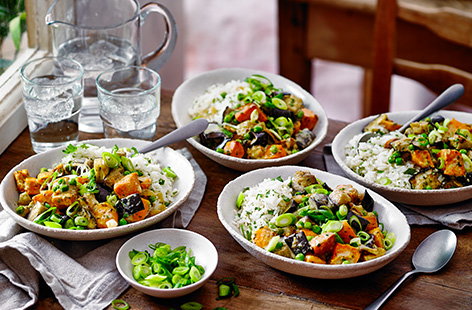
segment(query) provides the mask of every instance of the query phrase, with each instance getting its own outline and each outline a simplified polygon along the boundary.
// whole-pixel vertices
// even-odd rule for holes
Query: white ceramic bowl
[[[117,268],[121,275],[136,289],[146,294],[161,298],[173,298],[182,296],[190,293],[196,290],[205,284],[216,269],[218,262],[218,254],[216,249],[212,242],[200,234],[190,231],[182,229],[157,229],[142,233],[130,239],[122,245],[117,254],[116,259]],[[148,252],[153,253],[147,245],[156,243],[162,242],[170,245],[172,249],[179,246],[184,246],[191,250],[197,264],[201,265],[205,270],[205,272],[200,280],[193,284],[181,288],[163,289],[153,288],[139,284],[133,277],[132,272],[133,266],[129,257],[128,253],[134,249],[140,251],[148,250]]]
[[[448,189],[420,190],[406,189],[390,187],[378,184],[367,180],[350,169],[345,163],[346,158],[344,148],[352,137],[362,132],[363,128],[378,116],[371,116],[352,123],[341,130],[334,139],[332,145],[332,150],[333,156],[346,175],[365,186],[370,188],[389,199],[393,201],[416,205],[427,206],[446,205],[466,200],[472,198],[472,185],[460,188]],[[455,118],[460,121],[471,124],[472,122],[472,114],[463,112],[451,111],[445,110],[435,113],[447,118]],[[416,115],[420,111],[405,111],[397,112],[387,113],[388,117],[401,125]]]
[[[233,222],[235,214],[235,202],[239,194],[245,187],[252,186],[268,178],[274,178],[280,176],[285,179],[300,170],[308,171],[332,187],[342,184],[350,184],[361,192],[365,191],[364,187],[348,179],[315,169],[296,166],[282,166],[280,167],[264,168],[246,173],[227,184],[218,198],[217,209],[219,220],[234,239],[246,250],[255,257],[272,267],[289,273],[312,278],[335,279],[355,277],[375,271],[392,261],[406,248],[410,239],[410,228],[404,215],[392,204],[387,200],[374,192],[368,191],[375,202],[374,209],[379,215],[379,221],[383,223],[386,229],[396,235],[396,241],[393,247],[383,256],[369,261],[352,264],[334,265],[316,264],[304,262],[280,256],[267,251],[246,240]]]
[[[175,183],[175,187],[179,192],[174,201],[165,211],[141,221],[113,228],[86,230],[73,230],[52,228],[37,224],[20,216],[15,212],[19,195],[17,191],[13,174],[16,170],[28,169],[31,175],[37,175],[42,167],[51,167],[59,162],[64,155],[61,151],[65,148],[57,148],[52,150],[32,156],[22,162],[13,168],[5,177],[0,185],[0,203],[6,211],[18,224],[31,231],[54,238],[66,240],[98,240],[116,237],[134,232],[159,222],[166,218],[179,208],[188,197],[194,185],[195,180],[195,176],[193,168],[189,161],[180,153],[170,148],[163,148],[159,149],[153,153],[163,167],[170,165],[177,175],[183,177],[178,177]],[[139,148],[149,143],[149,141],[126,139],[101,139],[95,140],[80,141],[79,143],[87,143],[111,148],[115,145],[122,147],[135,147]]]
[[[316,137],[312,143],[306,148],[297,153],[289,155],[285,157],[274,159],[242,159],[218,153],[206,147],[193,138],[188,139],[189,143],[205,155],[218,163],[227,167],[241,171],[247,171],[263,167],[274,166],[298,163],[307,157],[317,145],[319,145],[326,135],[328,126],[328,120],[322,107],[314,97],[295,83],[281,76],[265,72],[255,70],[238,68],[226,68],[207,72],[186,81],[178,87],[173,97],[172,104],[172,116],[178,128],[192,121],[188,112],[195,98],[204,93],[207,88],[214,84],[220,83],[224,84],[233,80],[242,80],[254,74],[259,74],[264,76],[271,80],[273,84],[277,87],[290,92],[302,99],[306,107],[314,112],[318,117],[318,122],[313,131]]]

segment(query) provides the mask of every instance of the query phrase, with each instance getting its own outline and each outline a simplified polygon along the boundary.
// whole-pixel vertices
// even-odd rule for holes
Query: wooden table
[[[231,310],[245,309],[361,309],[369,304],[406,272],[412,269],[411,258],[415,249],[421,241],[431,233],[443,228],[439,226],[419,227],[413,226],[410,244],[407,248],[396,260],[380,270],[365,276],[342,280],[323,280],[306,278],[285,273],[271,268],[248,254],[226,231],[217,219],[216,206],[218,195],[226,184],[242,173],[224,167],[210,160],[194,149],[186,141],[173,145],[174,148],[188,147],[208,178],[208,184],[204,198],[199,209],[188,228],[209,238],[217,247],[219,254],[219,264],[209,283],[195,293],[179,299],[165,300],[150,297],[130,288],[125,291],[121,297],[129,303],[133,309],[168,309],[172,307],[178,309],[180,304],[189,301],[197,301],[204,305],[206,310],[218,307],[226,307]],[[409,280],[387,303],[382,309],[472,309],[472,304],[472,229],[457,232],[458,244],[455,255],[447,266],[437,274],[417,276],[414,280]],[[29,134],[26,129],[0,157],[1,167],[0,180],[15,165],[33,153],[29,138]],[[235,277],[241,291],[240,297],[216,301],[216,281],[224,277]],[[162,95],[162,114],[159,120],[159,136],[174,129],[175,125],[170,115],[170,105],[172,93],[164,91]],[[36,308],[49,310],[62,309],[44,282],[41,287],[41,296]],[[300,164],[324,170],[320,145],[309,158]],[[327,137],[322,145],[331,141],[338,131],[347,124],[343,122],[331,120]],[[81,134],[80,139],[101,137],[99,135]]]

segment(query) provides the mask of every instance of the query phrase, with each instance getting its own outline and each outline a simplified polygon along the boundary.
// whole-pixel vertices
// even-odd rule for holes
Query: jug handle
[[[158,70],[165,63],[170,56],[174,49],[176,44],[177,36],[177,28],[174,17],[168,9],[164,6],[158,3],[152,2],[142,5],[140,14],[141,22],[144,22],[147,17],[150,13],[156,13],[163,16],[165,23],[166,27],[166,31],[164,39],[162,43],[154,50],[150,52],[142,57],[142,64],[146,65],[152,60],[157,58],[157,62],[155,66]]]

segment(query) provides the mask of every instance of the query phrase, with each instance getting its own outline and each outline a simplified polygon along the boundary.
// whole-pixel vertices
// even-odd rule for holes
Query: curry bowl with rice
[[[141,154],[136,150],[149,143],[148,141],[125,139],[99,139],[79,142],[66,148],[59,148],[30,157],[12,169],[6,176],[0,186],[0,201],[9,215],[20,225],[32,231],[55,238],[67,240],[98,240],[124,235],[156,223],[164,219],[171,214],[187,199],[195,182],[195,178],[192,166],[183,155],[169,148],[162,148],[147,154]]]
[[[296,84],[278,75],[247,69],[232,68],[211,71],[200,75],[185,82],[177,89],[172,102],[172,114],[178,128],[197,118],[204,118],[210,121],[208,129],[198,136],[188,140],[191,144],[205,155],[221,164],[234,169],[245,171],[261,167],[301,162],[322,141],[327,131],[327,118],[320,104],[311,95]]]
[[[333,142],[333,154],[336,161],[347,175],[360,183],[373,189],[390,199],[394,201],[418,205],[440,205],[449,204],[466,200],[472,198],[472,115],[468,113],[452,111],[441,111],[421,121],[412,123],[404,134],[396,131],[401,125],[415,115],[415,111],[389,113],[377,116],[372,116],[355,122],[345,127],[335,138]],[[377,132],[378,134],[366,142],[358,142],[363,132]]]

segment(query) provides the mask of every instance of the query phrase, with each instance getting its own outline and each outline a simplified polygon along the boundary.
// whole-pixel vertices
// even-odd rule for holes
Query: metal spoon
[[[139,150],[140,153],[146,153],[154,150],[161,147],[166,146],[173,143],[181,141],[199,134],[207,128],[209,123],[206,119],[197,119],[192,121],[186,125],[175,130],[144,147]]]
[[[391,287],[373,302],[372,304],[365,308],[365,310],[371,310],[378,309],[408,277],[416,273],[432,273],[437,271],[444,267],[447,264],[454,254],[457,242],[457,237],[451,230],[441,230],[432,234],[422,241],[413,254],[412,261],[415,268],[405,274]]]
[[[464,86],[461,84],[454,84],[448,88],[427,106],[415,116],[404,124],[398,131],[403,133],[407,129],[411,123],[418,121],[447,106],[454,102],[464,94]],[[379,135],[379,133],[370,132],[366,133],[359,139],[358,144],[362,142],[367,142],[371,138]]]

